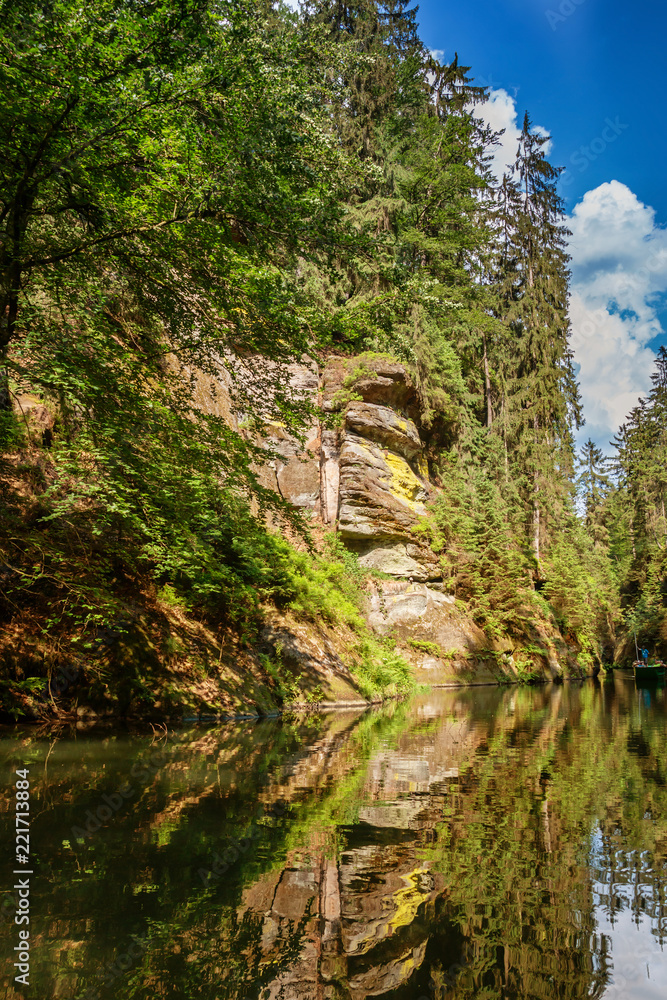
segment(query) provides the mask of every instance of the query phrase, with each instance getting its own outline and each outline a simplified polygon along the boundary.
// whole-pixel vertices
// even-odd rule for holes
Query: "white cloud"
[[[494,146],[491,170],[499,180],[515,161],[516,157],[521,130],[517,123],[517,112],[515,100],[503,88],[489,91],[489,100],[475,107],[475,114],[481,118],[496,132],[505,131],[500,138],[498,146]]]
[[[655,210],[643,204],[627,186],[614,180],[589,191],[575,207],[568,221],[571,230],[570,251],[572,258],[572,296],[570,312],[573,327],[572,344],[576,362],[580,365],[579,378],[586,422],[580,438],[591,437],[605,448],[640,396],[648,392],[656,354],[646,345],[656,336],[663,333],[656,310],[657,297],[667,291],[667,233],[655,225]]]
[[[505,131],[493,151],[491,167],[493,174],[500,180],[515,162],[523,122],[519,123],[515,98],[502,88],[496,89],[490,88],[487,102],[476,105],[474,109],[476,115],[481,118],[496,132]],[[549,131],[540,125],[532,127],[536,133],[543,136],[549,135]],[[543,148],[545,155],[549,155],[552,145],[550,140]]]
[[[586,423],[579,436],[582,441],[589,436],[608,452],[611,439],[639,399],[650,391],[655,354],[647,345],[654,337],[664,334],[656,311],[659,297],[667,295],[667,231],[657,226],[653,208],[643,204],[627,186],[613,179],[586,193],[567,221],[572,233],[569,250],[572,256],[572,296],[570,310],[573,329],[572,346],[579,369],[578,373]],[[515,98],[502,88],[490,88],[488,101],[475,107],[475,112],[495,131],[505,130],[493,155],[491,167],[498,178],[515,160],[520,131]],[[540,135],[549,134],[542,126],[533,126]],[[544,149],[547,156],[552,148],[549,142]]]
[[[585,290],[573,291],[570,308],[573,330],[571,342],[576,363],[580,366],[579,379],[586,425],[578,435],[581,442],[590,436],[605,452],[610,453],[609,443],[628,413],[637,403],[639,396],[646,393],[655,356],[636,335],[635,325],[632,321],[610,313],[605,307],[595,308],[588,302]]]
[[[646,345],[663,331],[656,310],[659,296],[667,295],[667,232],[656,225],[654,209],[642,203],[626,185],[614,180],[587,192],[567,221],[572,233],[569,250],[572,256],[572,295],[570,311],[573,329],[572,346],[577,364],[586,425],[580,433],[580,441],[590,437],[609,452],[609,442],[641,396],[648,394],[656,354]],[[500,88],[490,88],[489,100],[474,109],[494,131],[505,130],[493,155],[492,170],[498,178],[515,160],[520,133],[515,98]],[[533,126],[540,135],[549,134],[542,126]],[[547,156],[552,148],[549,142],[544,149]]]
[[[533,126],[533,131],[539,135],[544,137],[548,137],[548,141],[542,147],[543,154],[548,157],[552,151],[553,145],[549,131],[541,126]]]

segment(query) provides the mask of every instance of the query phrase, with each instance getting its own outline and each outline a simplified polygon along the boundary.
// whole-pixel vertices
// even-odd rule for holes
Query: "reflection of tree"
[[[102,829],[80,843],[70,831],[157,749],[146,739],[86,738],[55,745],[43,771],[48,743],[29,742],[34,799],[33,836],[45,849],[32,903],[48,928],[35,953],[33,971],[39,995],[81,995],[96,974],[125,950],[132,934],[150,935],[150,945],[131,967],[99,990],[101,1000],[121,995],[131,1000],[291,1000],[295,997],[360,1000],[372,994],[390,1000],[446,1000],[532,998],[572,1000],[602,996],[611,966],[610,944],[596,923],[601,913],[613,920],[621,910],[646,921],[659,941],[666,939],[667,777],[663,695],[617,686],[457,692],[418,702],[371,714],[180,735],[148,778],[134,778],[134,795]],[[203,884],[197,873],[236,838],[251,837],[224,874]]]
[[[221,1000],[259,1000],[264,996],[266,988],[294,965],[302,949],[311,914],[308,906],[300,921],[287,923],[279,946],[267,954],[263,939],[264,933],[263,921],[258,915],[247,912],[240,917],[232,910],[221,911],[212,907],[205,916],[206,907],[198,906],[183,909],[163,921],[155,921],[151,927],[151,948],[144,965],[132,973],[123,984],[122,995],[129,1000],[141,1000],[148,996],[169,1000],[203,998]]]
[[[484,756],[478,754],[448,793],[451,818],[438,827],[437,845],[429,851],[429,861],[449,886],[442,914],[460,937],[459,972],[435,960],[432,975],[437,1000],[453,997],[595,997],[603,995],[612,963],[608,940],[596,930],[595,904],[611,912],[622,903],[618,844],[632,845],[633,867],[623,871],[624,884],[633,888],[626,905],[652,918],[654,933],[664,934],[666,872],[653,853],[665,820],[664,754],[658,729],[644,726],[642,737],[651,747],[636,753],[635,712],[628,705],[625,712],[600,713],[600,690],[592,687],[566,692],[563,710],[556,718],[517,717],[512,729],[492,727]],[[597,819],[605,830],[600,851],[593,848]],[[615,885],[607,897],[600,896],[596,880]],[[653,886],[651,894],[635,892],[637,882]],[[637,853],[643,848],[653,854],[653,865]],[[616,850],[609,848],[610,837],[616,839]]]

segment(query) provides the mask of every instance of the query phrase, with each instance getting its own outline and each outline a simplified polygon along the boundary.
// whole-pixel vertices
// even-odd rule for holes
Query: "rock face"
[[[412,420],[402,417],[388,406],[355,401],[348,404],[345,415],[345,424],[348,431],[356,436],[368,439],[401,456],[408,462],[418,457],[423,449],[416,426]]]
[[[342,407],[345,389],[350,390],[350,395],[367,403],[386,406],[414,418],[418,416],[419,411],[417,390],[403,364],[382,356],[363,355],[355,359],[333,358],[329,359],[322,373],[323,409],[329,413]]]
[[[284,498],[336,530],[347,546],[358,554],[363,567],[380,570],[392,576],[424,582],[442,579],[438,559],[413,531],[426,513],[426,504],[433,493],[418,427],[419,411],[417,391],[404,365],[388,358],[364,354],[357,358],[330,358],[322,368],[308,357],[290,367],[289,377],[293,391],[319,415],[305,433],[305,443],[274,423],[262,443],[275,455],[259,471],[261,483],[278,491]]]
[[[452,596],[441,593],[422,584],[408,584],[404,590],[394,593],[377,590],[369,596],[367,603],[367,618],[377,632],[386,633],[393,629],[400,628],[411,629],[425,620],[433,624],[441,611],[454,605],[455,601]],[[449,635],[438,635],[439,645],[444,649],[459,648],[451,644]],[[450,616],[446,614],[445,619],[449,624]]]
[[[416,420],[419,415],[416,390],[404,366],[383,358],[362,359],[344,365],[337,359],[329,363],[323,374],[323,411],[342,413],[342,426],[339,432],[337,517],[339,535],[350,548],[358,553],[362,565],[398,577],[423,581],[440,579],[441,572],[438,560],[413,532],[426,512],[426,504],[432,493]]]
[[[364,614],[376,633],[395,635],[403,644],[417,681],[433,685],[517,680],[534,657],[514,659],[512,642],[487,636],[444,590],[441,562],[418,531],[437,489],[430,479],[420,428],[419,394],[406,366],[388,357],[368,354],[352,358],[330,357],[322,366],[307,357],[289,369],[291,388],[310,405],[315,416],[302,441],[273,424],[263,444],[276,455],[261,471],[262,481],[325,526],[334,529],[347,548],[356,553],[362,566],[391,576],[368,595]],[[350,681],[339,662],[322,648],[292,648],[285,636],[265,636],[270,645],[283,648],[297,674],[300,667],[309,675],[320,660],[325,667],[321,682],[327,698],[350,699]],[[531,645],[542,649],[535,673],[559,681],[566,665],[569,674],[579,673],[571,652],[558,634],[543,634],[535,624]]]
[[[307,429],[304,444],[275,423],[265,441],[266,446],[279,456],[268,462],[266,484],[277,490],[283,497],[295,506],[314,512],[319,512],[320,490],[320,450],[321,446],[319,421],[315,420]],[[319,370],[315,362],[304,358],[302,363],[291,365],[289,371],[291,388],[301,400],[316,406],[319,392]]]
[[[423,583],[392,583],[378,581],[373,590],[368,593],[365,610],[366,616],[373,629],[381,635],[392,634],[400,639],[410,650],[409,657],[415,679],[420,683],[438,686],[445,686],[475,683],[496,683],[500,680],[516,680],[516,672],[513,664],[511,644],[491,639],[464,614],[457,608],[455,598]]]
[[[298,700],[306,701],[316,695],[320,706],[334,705],[359,705],[364,703],[357,690],[349,670],[339,655],[335,633],[323,623],[307,626],[283,614],[268,622],[262,630],[258,652],[279,661],[283,680],[291,679],[297,686],[299,691]]]

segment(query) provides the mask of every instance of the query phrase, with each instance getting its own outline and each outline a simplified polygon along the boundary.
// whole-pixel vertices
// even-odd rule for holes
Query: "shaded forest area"
[[[373,636],[361,613],[365,574],[333,533],[317,530],[261,481],[267,426],[302,434],[309,405],[291,391],[286,366],[304,356],[380,354],[404,363],[418,388],[429,475],[439,490],[422,525],[449,585],[489,636],[528,634],[534,620],[556,624],[585,665],[634,656],[632,634],[653,651],[667,653],[666,584],[667,354],[657,359],[653,389],[620,430],[612,460],[590,443],[577,456],[573,435],[583,420],[569,342],[567,236],[557,168],[546,157],[547,138],[525,117],[514,169],[498,182],[488,168],[496,138],[478,115],[486,94],[459,60],[441,64],[419,39],[416,9],[399,2],[305,2],[299,15],[279,3],[206,0],[97,0],[83,8],[72,0],[2,3],[0,217],[0,489],[0,623],[3,700],[33,690],[66,663],[87,664],[103,692],[111,683],[102,663],[117,639],[141,633],[143,663],[187,656],[203,672],[223,637],[236,650],[252,646],[269,606],[349,630],[352,663],[366,696],[406,688],[410,671],[390,641]],[[146,690],[141,676],[127,698]],[[221,405],[201,407],[202,392]]]

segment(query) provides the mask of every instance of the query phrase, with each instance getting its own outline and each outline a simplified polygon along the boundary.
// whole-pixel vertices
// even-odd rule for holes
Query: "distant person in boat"
[[[642,656],[645,664],[648,664],[649,652],[647,649],[643,649],[642,652]]]

